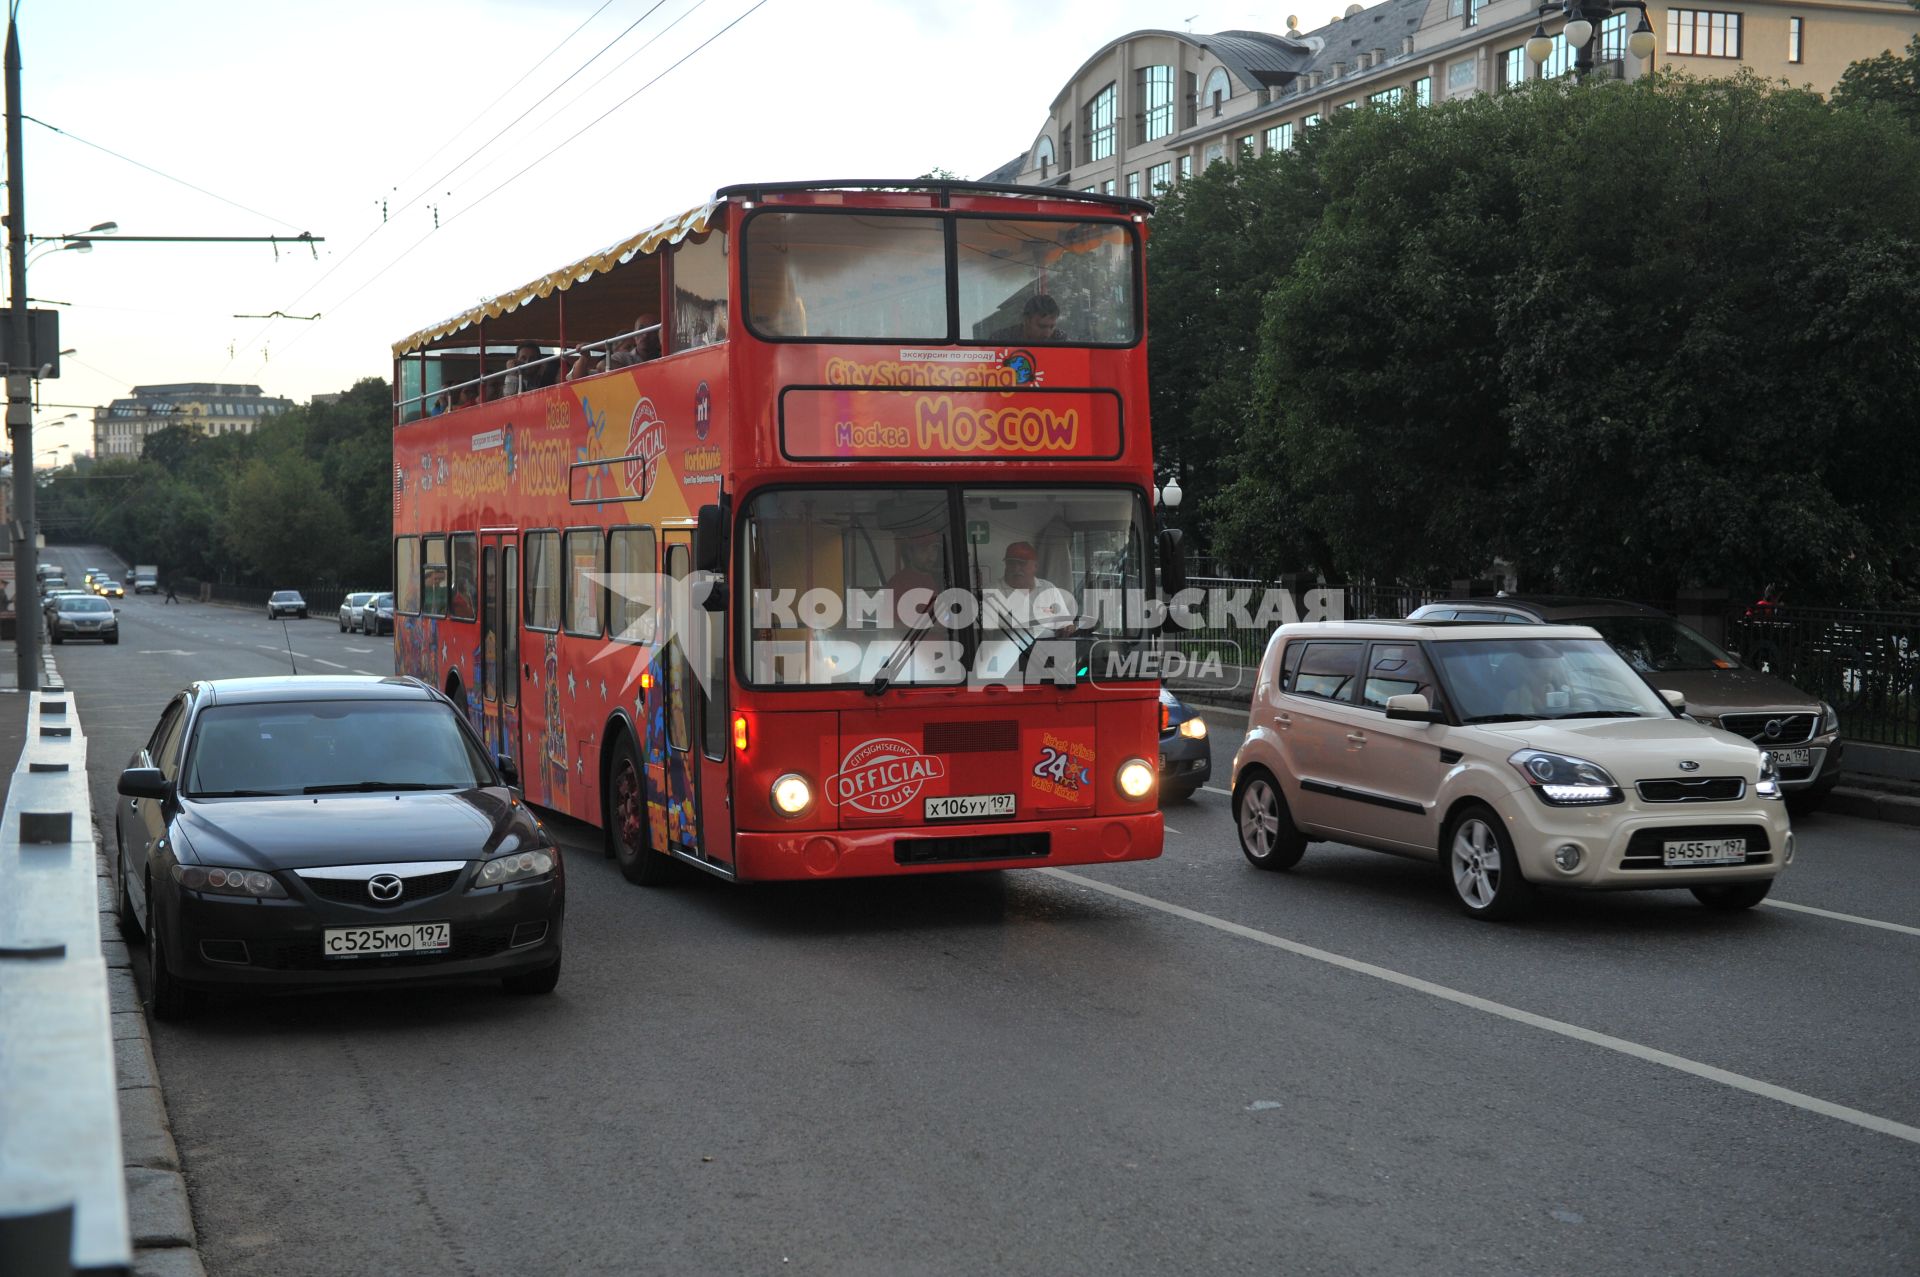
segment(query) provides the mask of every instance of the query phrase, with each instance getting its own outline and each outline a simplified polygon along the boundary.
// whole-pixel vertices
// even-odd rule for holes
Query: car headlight
[[[288,898],[285,889],[274,876],[260,871],[225,867],[174,864],[169,871],[173,880],[183,888],[207,894],[247,898]]]
[[[1819,734],[1824,735],[1837,733],[1840,728],[1837,712],[1831,704],[1823,701],[1820,706],[1821,712]]]
[[[811,786],[805,778],[797,774],[790,773],[780,776],[774,783],[771,790],[771,799],[774,807],[784,815],[796,816],[802,813],[812,804]]]
[[[500,886],[510,882],[531,880],[551,873],[556,863],[557,850],[553,848],[537,848],[494,858],[484,862],[474,876],[472,885],[474,889]]]
[[[1772,799],[1780,799],[1782,795],[1779,784],[1778,771],[1771,754],[1766,751],[1760,751],[1760,764],[1759,779],[1756,785],[1756,792],[1761,798]]]
[[[1156,778],[1154,769],[1141,759],[1131,759],[1122,764],[1116,775],[1116,782],[1122,794],[1131,799],[1143,798],[1151,792]]]
[[[1588,760],[1535,749],[1524,749],[1511,756],[1509,761],[1544,802],[1556,806],[1585,806],[1611,804],[1621,801],[1622,793],[1617,783],[1606,770]]]
[[[1178,728],[1178,734],[1189,739],[1204,740],[1207,735],[1207,727],[1204,719],[1196,715],[1182,722]]]

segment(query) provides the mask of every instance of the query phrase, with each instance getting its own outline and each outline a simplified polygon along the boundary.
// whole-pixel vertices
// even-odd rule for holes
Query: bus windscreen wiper
[[[914,627],[896,646],[883,663],[875,678],[864,690],[870,696],[877,696],[883,693],[891,683],[899,668],[903,667],[919,640],[934,624],[933,608],[930,604],[925,613],[914,623]]]

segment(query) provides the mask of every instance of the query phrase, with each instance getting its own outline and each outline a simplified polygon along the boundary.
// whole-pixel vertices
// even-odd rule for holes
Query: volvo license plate
[[[1738,863],[1744,862],[1746,855],[1746,840],[1742,838],[1709,840],[1666,841],[1663,845],[1664,863],[1668,867]]]
[[[1015,815],[1015,794],[1000,794],[938,797],[925,799],[924,818],[930,820],[972,819]]]
[[[327,929],[323,931],[323,952],[327,958],[346,958],[416,953],[425,954],[444,952],[450,948],[450,923],[438,922],[395,926],[380,926]]]
[[[1796,748],[1792,749],[1775,749],[1767,751],[1776,767],[1805,767],[1811,765],[1811,750],[1807,748]]]

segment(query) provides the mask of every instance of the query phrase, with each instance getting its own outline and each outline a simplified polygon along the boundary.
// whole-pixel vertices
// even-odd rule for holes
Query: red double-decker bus
[[[758,881],[1152,859],[1163,845],[1156,800],[1157,684],[1136,658],[1155,642],[1144,610],[1167,546],[1153,534],[1142,259],[1146,204],[1112,197],[978,184],[864,181],[746,186],[395,344],[394,494],[397,668],[447,690],[497,753],[514,759],[527,800],[602,826],[627,877],[658,882],[680,860],[729,878]]]

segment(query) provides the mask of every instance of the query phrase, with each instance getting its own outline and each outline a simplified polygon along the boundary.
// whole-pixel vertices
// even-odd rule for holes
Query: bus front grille
[[[929,754],[973,753],[1013,751],[1018,749],[1018,724],[1013,720],[931,722],[925,727],[923,750]]]
[[[1046,832],[969,835],[935,838],[899,838],[894,845],[895,862],[902,865],[1045,858],[1050,854],[1050,838]]]

